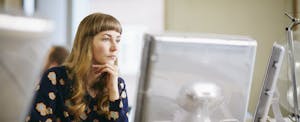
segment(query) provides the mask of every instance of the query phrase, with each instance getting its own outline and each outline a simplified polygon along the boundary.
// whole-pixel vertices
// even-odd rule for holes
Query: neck
[[[87,76],[86,81],[85,87],[86,87],[87,92],[91,97],[95,98],[97,94],[97,92],[94,88],[93,90],[93,85],[95,84],[96,80],[90,72]]]

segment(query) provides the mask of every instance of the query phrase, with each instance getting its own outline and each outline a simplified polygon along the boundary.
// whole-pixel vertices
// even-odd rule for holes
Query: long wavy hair
[[[94,36],[103,31],[112,30],[122,33],[121,23],[115,18],[113,16],[101,13],[94,13],[87,16],[80,22],[75,38],[73,46],[71,52],[69,56],[66,60],[64,64],[69,72],[69,77],[74,80],[72,93],[69,102],[71,102],[71,105],[67,105],[69,112],[75,117],[73,118],[79,119],[80,115],[86,110],[88,106],[86,101],[84,97],[87,93],[87,89],[86,87],[87,81],[86,81],[88,73],[91,71],[92,62],[93,58],[93,47],[92,43]],[[100,80],[99,85],[97,88],[98,93],[96,97],[98,100],[97,107],[97,111],[99,114],[103,114],[107,117],[109,113],[109,99],[108,92],[106,88],[106,83],[107,77],[101,77],[96,80]]]

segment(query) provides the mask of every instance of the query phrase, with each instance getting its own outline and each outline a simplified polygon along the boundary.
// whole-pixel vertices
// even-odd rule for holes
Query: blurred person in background
[[[42,72],[43,73],[50,68],[57,66],[58,66],[62,65],[65,60],[69,54],[69,53],[68,49],[62,46],[59,46],[55,45],[51,47],[46,58],[47,58],[44,66]]]
[[[24,119],[34,122],[39,121],[44,121],[48,122],[55,121],[69,122],[73,121],[114,122],[128,122],[128,102],[125,83],[123,79],[119,77],[117,54],[119,50],[119,46],[122,30],[120,22],[115,18],[113,16],[101,13],[93,13],[84,18],[80,23],[76,34],[72,50],[70,54],[62,66],[54,67],[47,70],[43,75],[40,82],[35,89],[36,93],[33,99],[28,116]]]

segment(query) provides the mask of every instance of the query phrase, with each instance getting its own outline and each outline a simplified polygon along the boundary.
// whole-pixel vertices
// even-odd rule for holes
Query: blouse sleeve
[[[56,121],[53,119],[56,119],[56,115],[53,113],[56,111],[57,97],[57,79],[56,72],[52,70],[53,71],[49,70],[46,72],[45,72],[41,79],[40,83],[37,85],[35,91],[36,89],[35,95],[32,101],[31,107],[30,107],[28,116],[26,117],[26,121],[34,122],[41,121],[47,122]]]
[[[118,81],[120,99],[116,100],[112,102],[110,102],[109,113],[109,120],[111,120],[113,122],[128,122],[128,110],[129,112],[128,105],[128,100],[127,96],[126,87],[124,80],[121,78],[119,78]]]

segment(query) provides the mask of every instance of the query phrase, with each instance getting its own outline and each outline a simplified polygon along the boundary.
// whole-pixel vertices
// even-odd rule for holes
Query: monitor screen
[[[247,110],[256,52],[256,41],[250,38],[238,36],[222,35],[211,34],[193,35],[176,34],[176,35],[169,34],[155,35],[149,34],[145,36],[145,40],[138,91],[137,98],[137,106],[135,112],[135,121],[144,122],[197,122],[201,121],[205,122],[216,121],[237,121],[241,122],[245,121]]]

